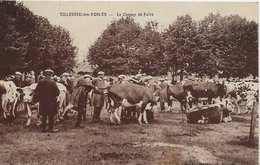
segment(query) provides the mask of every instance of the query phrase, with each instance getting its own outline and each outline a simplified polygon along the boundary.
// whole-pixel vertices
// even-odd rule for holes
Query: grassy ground
[[[239,115],[233,116],[233,122],[229,123],[197,125],[199,124],[188,124],[186,121],[186,116],[176,109],[173,113],[161,113],[155,112],[155,122],[147,125],[132,124],[116,126],[109,124],[107,113],[104,111],[102,115],[103,123],[91,123],[91,117],[88,112],[87,121],[84,122],[84,128],[78,129],[73,128],[76,118],[72,117],[64,122],[56,125],[61,131],[55,134],[47,133],[40,133],[35,120],[30,127],[25,127],[25,118],[19,117],[11,122],[6,122],[2,121],[0,127],[0,164],[78,164],[150,164],[170,164],[174,165],[185,164],[242,164],[240,165],[248,164],[253,165],[258,163],[258,147],[249,147],[244,143],[249,133],[250,123],[250,115]],[[258,125],[256,133],[258,136]]]

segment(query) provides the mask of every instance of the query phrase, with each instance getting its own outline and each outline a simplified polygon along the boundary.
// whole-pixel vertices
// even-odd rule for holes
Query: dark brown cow
[[[217,98],[218,97],[223,98],[226,94],[225,88],[224,85],[220,84],[213,83],[209,82],[190,82],[183,85],[184,90],[185,90],[189,91],[192,96],[194,97],[196,105],[197,103],[198,105],[198,98],[208,98],[208,103],[210,104],[213,98]],[[192,106],[191,103],[190,106]]]
[[[142,118],[144,118],[144,123],[148,123],[145,110],[151,108],[155,105],[156,105],[157,101],[154,96],[151,90],[148,88],[144,86],[139,85],[135,84],[128,83],[124,84],[117,84],[109,87],[108,92],[107,94],[110,100],[111,100],[109,110],[111,113],[110,117],[111,121],[111,122],[121,124],[121,117],[122,109],[136,105],[137,105],[139,110],[140,110],[140,114],[138,120],[139,123],[142,124]]]
[[[160,100],[166,102],[164,101],[168,101],[170,99],[170,95],[171,96],[179,101],[181,106],[181,110],[186,111],[186,103],[187,103],[186,99],[187,93],[184,89],[183,86],[179,85],[167,85],[166,88],[162,89],[160,92]]]

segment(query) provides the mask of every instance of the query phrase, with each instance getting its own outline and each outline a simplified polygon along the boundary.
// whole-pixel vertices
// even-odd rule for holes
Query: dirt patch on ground
[[[22,117],[17,118],[11,122],[1,122],[0,129],[0,164],[93,164],[169,164],[173,165],[186,164],[249,164],[251,165],[258,164],[258,147],[249,147],[241,142],[248,137],[250,125],[250,115],[239,115],[233,116],[233,122],[229,123],[198,125],[200,124],[187,124],[185,115],[180,111],[176,110],[171,113],[155,113],[155,122],[151,124],[131,124],[114,126],[110,124],[107,114],[104,110],[102,114],[103,123],[91,123],[91,117],[88,112],[87,120],[83,124],[85,127],[81,129],[74,129],[75,117],[70,117],[70,119],[56,125],[61,131],[55,134],[41,133],[36,125],[36,120],[33,120],[32,126],[28,127],[24,126],[26,120]],[[258,125],[255,133],[258,135]]]

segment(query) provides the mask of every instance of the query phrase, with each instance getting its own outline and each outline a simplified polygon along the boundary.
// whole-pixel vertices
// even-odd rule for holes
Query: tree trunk
[[[172,84],[174,84],[175,80],[175,74],[173,70],[172,75],[171,85]]]

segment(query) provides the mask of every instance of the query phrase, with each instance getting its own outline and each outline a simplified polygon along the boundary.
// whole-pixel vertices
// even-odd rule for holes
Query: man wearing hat
[[[142,75],[141,74],[137,74],[132,80],[134,84],[142,85],[144,86],[147,85],[143,82],[142,78]]]
[[[160,79],[159,77],[160,85],[159,85],[163,90],[166,86],[167,88],[167,83],[166,83],[164,78],[161,77]]]
[[[22,87],[29,86],[34,83],[33,80],[33,76],[31,74],[27,74],[25,77],[25,79],[22,83]]]
[[[81,80],[80,78],[77,82],[77,86],[74,89],[70,99],[69,101],[71,105],[72,105],[78,110],[77,121],[75,125],[75,127],[79,128],[83,127],[81,124],[82,118],[85,119],[86,119],[86,108],[87,102],[89,98],[88,95],[91,90],[91,89],[86,88],[85,86],[92,86],[92,81],[91,83],[92,78],[90,75],[86,74],[86,76],[85,74]]]
[[[22,73],[20,72],[15,72],[14,76],[15,74],[15,76],[13,80],[12,80],[16,86],[17,87],[22,87],[22,78],[21,80],[22,76]]]
[[[122,75],[122,74],[118,76],[118,82],[117,80],[116,84],[125,84],[124,78],[125,80],[125,75]]]
[[[158,96],[159,95],[159,91],[162,89],[157,83],[152,80],[152,76],[147,76],[146,78],[147,82],[147,86],[154,94],[154,95]]]
[[[101,94],[97,92],[95,90],[93,91],[92,104],[94,107],[93,122],[99,122],[100,120],[100,116],[101,110],[104,105],[104,98],[103,94]],[[98,77],[93,80],[92,83],[92,84],[98,88],[102,88],[101,89],[106,87],[106,85],[104,79],[104,73],[105,72],[102,71],[98,72]]]
[[[53,128],[54,124],[54,116],[58,113],[57,104],[57,98],[59,94],[59,90],[56,84],[56,83],[52,78],[53,74],[54,74],[53,70],[49,69],[46,69],[44,72],[45,77],[43,80],[39,81],[36,87],[35,92],[39,99],[39,112],[42,117],[42,132],[47,132],[46,126],[47,120],[48,117],[48,131],[51,132],[58,132],[59,130]]]

